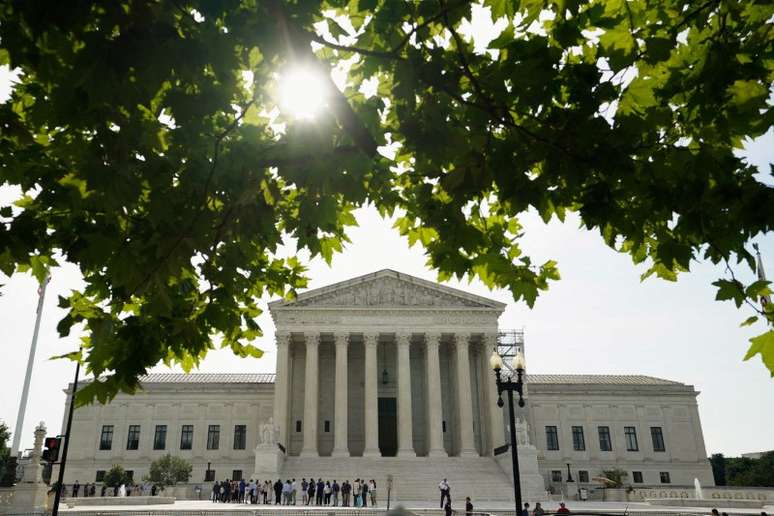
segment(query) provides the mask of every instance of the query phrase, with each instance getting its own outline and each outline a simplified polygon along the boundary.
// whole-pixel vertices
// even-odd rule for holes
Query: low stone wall
[[[691,486],[660,486],[658,487],[647,487],[628,489],[603,489],[603,500],[608,501],[630,502],[658,500],[695,500],[695,489]],[[717,501],[749,501],[759,503],[759,505],[753,505],[752,508],[774,503],[774,489],[770,488],[710,486],[703,488],[703,500],[708,502]],[[743,507],[743,505],[735,505],[730,506]],[[677,503],[674,505],[683,505]]]
[[[133,496],[129,497],[93,497],[65,498],[63,502],[70,507],[83,506],[121,506],[144,505],[151,505],[174,504],[176,497],[166,496]]]

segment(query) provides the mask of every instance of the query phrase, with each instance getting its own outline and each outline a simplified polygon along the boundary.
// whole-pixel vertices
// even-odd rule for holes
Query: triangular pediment
[[[486,309],[502,311],[505,307],[503,303],[391,270],[381,271],[303,293],[293,300],[270,302],[270,309],[287,308],[355,308],[362,307],[380,308],[401,307],[418,309],[449,308],[469,308]]]

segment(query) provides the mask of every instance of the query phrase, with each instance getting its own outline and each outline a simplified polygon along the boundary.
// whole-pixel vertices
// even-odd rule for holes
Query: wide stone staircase
[[[387,457],[372,458],[356,457],[335,458],[331,457],[286,457],[281,473],[282,479],[295,478],[300,483],[301,479],[313,477],[331,481],[335,479],[340,483],[345,480],[352,482],[357,478],[376,480],[378,505],[386,504],[387,490],[387,478],[390,473],[393,477],[391,503],[440,500],[438,484],[443,478],[447,479],[451,487],[451,497],[454,505],[464,503],[465,496],[470,496],[475,500],[500,501],[513,500],[513,489],[506,476],[494,459],[487,457],[462,458],[458,457],[434,458],[423,457],[409,458]]]

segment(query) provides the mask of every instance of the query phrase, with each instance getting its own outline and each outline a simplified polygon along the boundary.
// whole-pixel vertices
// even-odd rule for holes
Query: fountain
[[[705,498],[704,497],[700,481],[699,482],[698,478],[694,478],[694,491],[695,499],[699,500],[703,500]]]

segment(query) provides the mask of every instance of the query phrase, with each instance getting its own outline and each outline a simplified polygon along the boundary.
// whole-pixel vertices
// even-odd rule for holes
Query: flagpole
[[[38,291],[39,296],[36,314],[36,318],[25,378],[23,388],[16,424],[11,452],[21,456],[21,438],[29,391],[36,350],[40,324],[41,321],[46,288],[51,276],[47,274]]]

